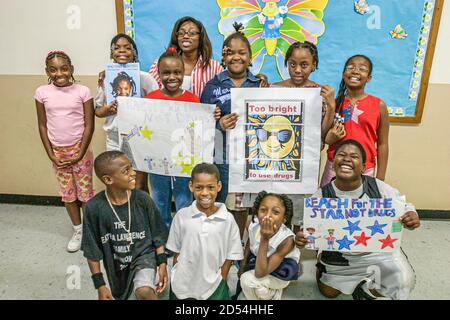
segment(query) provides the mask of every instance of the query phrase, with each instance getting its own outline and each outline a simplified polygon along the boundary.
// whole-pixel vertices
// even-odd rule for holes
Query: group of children
[[[149,73],[140,72],[141,97],[152,99],[209,103],[217,106],[214,112],[217,127],[223,136],[216,148],[215,164],[199,164],[192,169],[191,178],[171,177],[134,171],[129,159],[120,149],[117,122],[117,103],[106,104],[104,78],[104,72],[100,73],[95,103],[87,87],[75,83],[73,76],[74,68],[68,55],[60,51],[49,52],[45,61],[49,84],[38,88],[35,95],[40,136],[57,176],[63,201],[74,226],[74,233],[66,249],[72,253],[82,248],[100,299],[127,299],[133,296],[138,299],[156,299],[169,285],[166,250],[174,253],[170,279],[170,299],[230,299],[227,277],[234,261],[241,261],[238,275],[240,279],[237,290],[249,299],[280,299],[284,288],[298,277],[299,251],[308,241],[300,230],[304,195],[289,196],[262,192],[255,194],[228,194],[228,174],[226,132],[235,128],[238,116],[231,112],[231,88],[265,87],[269,84],[249,71],[252,55],[250,43],[240,30],[242,26],[235,24],[236,32],[224,39],[221,69],[211,57],[211,46],[203,25],[193,18],[184,17],[175,24],[169,49],[156,61]],[[337,100],[332,87],[315,83],[307,78],[318,68],[318,51],[315,44],[295,42],[288,50],[285,58],[290,78],[271,86],[300,88],[320,87],[323,100],[322,113],[322,143],[328,145],[328,160],[318,193],[325,197],[382,197],[396,195],[397,191],[383,182],[386,172],[388,152],[388,118],[386,105],[379,99],[364,92],[365,85],[371,80],[372,63],[368,57],[357,55],[349,58],[345,65]],[[318,256],[317,279],[320,291],[329,298],[341,293],[353,294],[355,298],[371,298],[382,296],[394,299],[406,298],[414,283],[414,273],[403,253],[354,255],[336,254],[324,251]],[[123,64],[139,61],[137,48],[132,38],[124,34],[119,34],[112,39],[110,49],[112,62]],[[105,119],[106,151],[93,160],[93,153],[89,146],[94,130],[94,115]],[[385,280],[377,293],[367,289],[367,267],[370,263],[380,265]],[[417,228],[420,224],[413,206],[408,204],[401,222],[408,228]],[[93,196],[92,168],[107,189]],[[244,252],[241,240],[246,229],[249,237]],[[100,265],[102,259],[110,288],[106,286]],[[173,195],[177,212],[172,221],[171,200]],[[253,215],[247,224],[248,207]],[[84,210],[83,225],[81,221],[80,207]],[[366,190],[367,181],[376,186]],[[148,180],[151,186],[152,198],[148,193]]]

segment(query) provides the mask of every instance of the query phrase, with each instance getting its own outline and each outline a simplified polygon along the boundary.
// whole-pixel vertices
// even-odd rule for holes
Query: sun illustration
[[[300,124],[301,120],[299,115],[284,116],[280,115],[275,115],[269,116],[262,114],[256,115],[248,115],[249,122],[247,126],[247,154],[249,169],[254,170],[290,171],[291,170],[298,171],[299,167],[301,144],[301,127],[295,124]]]

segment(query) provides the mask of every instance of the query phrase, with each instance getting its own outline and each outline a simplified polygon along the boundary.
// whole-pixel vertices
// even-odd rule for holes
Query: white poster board
[[[400,247],[403,227],[399,219],[404,213],[405,203],[397,199],[386,198],[382,199],[353,199],[315,198],[304,198],[304,234],[308,241],[306,249],[348,252],[392,252]]]
[[[213,163],[215,124],[213,113],[215,106],[208,104],[151,99],[118,97],[118,126],[121,148],[132,161],[133,166],[136,170],[168,176],[190,177],[191,170],[197,164],[202,162]]]
[[[232,112],[237,113],[239,118],[235,129],[228,131],[230,175],[229,192],[257,193],[263,190],[270,192],[290,194],[311,194],[317,190],[320,161],[322,100],[319,88],[245,88],[240,89],[231,89]]]

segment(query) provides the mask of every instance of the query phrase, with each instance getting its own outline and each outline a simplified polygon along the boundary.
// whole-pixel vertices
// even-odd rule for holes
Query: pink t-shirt
[[[47,121],[47,132],[50,142],[55,146],[70,146],[75,144],[82,139],[84,129],[84,112],[83,103],[93,98],[90,91],[86,86],[75,84],[65,87],[58,87],[53,84],[40,86],[36,91],[34,98],[39,102],[44,104]]]

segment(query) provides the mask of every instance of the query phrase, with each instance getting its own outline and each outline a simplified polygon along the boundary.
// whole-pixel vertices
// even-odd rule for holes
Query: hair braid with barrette
[[[46,67],[48,67],[48,65],[49,61],[55,58],[62,58],[66,60],[71,67],[73,67],[70,57],[63,51],[55,50],[57,51],[50,51],[47,55],[45,61]],[[71,80],[75,83],[76,81],[72,72],[71,76]],[[48,84],[52,84],[50,83],[52,82],[50,77],[48,77]]]
[[[287,68],[287,62],[295,49],[308,49],[311,54],[315,63],[315,68],[313,71],[317,70],[318,68],[319,63],[318,50],[315,44],[311,42],[307,41],[303,41],[305,42],[294,42],[288,49],[285,56],[285,65]]]
[[[287,195],[283,194],[269,193],[265,191],[261,191],[256,198],[253,205],[252,210],[251,208],[252,214],[252,218],[251,218],[254,223],[254,219],[258,214],[259,209],[262,202],[266,197],[271,196],[278,198],[283,204],[285,208],[285,216],[286,220],[284,224],[288,227],[290,227],[292,218],[293,216],[293,203],[292,201]]]
[[[184,68],[184,62],[181,55],[178,52],[177,48],[173,46],[168,47],[165,52],[159,57],[157,65],[159,71],[159,67],[162,60],[168,58],[173,58],[178,59],[182,64]]]
[[[244,42],[249,52],[249,56],[252,57],[252,52],[250,43],[244,33],[244,26],[242,23],[234,22],[233,25],[234,30],[235,28],[235,32],[231,34],[225,39],[223,45],[222,50],[222,52],[225,47],[229,47],[232,40],[237,39],[239,39]],[[222,58],[221,66],[226,67],[224,63]],[[251,62],[248,66],[252,66]]]

